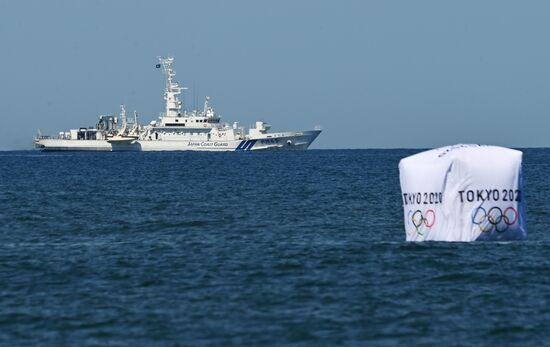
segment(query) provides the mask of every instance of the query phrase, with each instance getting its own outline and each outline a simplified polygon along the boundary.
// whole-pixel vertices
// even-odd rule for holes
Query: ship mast
[[[165,117],[181,117],[182,103],[177,96],[182,93],[185,88],[179,86],[178,82],[173,80],[176,74],[173,68],[173,57],[158,57],[160,64],[156,65],[158,67],[162,66],[164,74],[166,75],[166,86],[164,95],[164,99],[166,102],[166,110]]]
[[[120,129],[119,130],[118,135],[124,135],[127,129],[127,120],[125,107],[124,105],[120,105],[121,111],[120,115],[121,117],[122,124]]]

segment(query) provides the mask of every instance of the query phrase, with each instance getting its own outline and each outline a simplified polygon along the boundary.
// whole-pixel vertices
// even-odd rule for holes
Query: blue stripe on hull
[[[243,140],[235,149],[235,151],[242,151],[251,150],[257,141],[258,140]]]
[[[235,148],[235,151],[239,151],[244,150],[244,148],[248,143],[248,141],[244,140]]]
[[[257,141],[258,140],[250,140],[248,145],[244,147],[247,148],[244,150],[251,150],[254,145]]]

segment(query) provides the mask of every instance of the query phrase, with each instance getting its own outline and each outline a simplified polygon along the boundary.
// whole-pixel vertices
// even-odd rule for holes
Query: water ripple
[[[400,158],[413,152],[409,150],[359,150],[355,151],[312,151],[283,154],[141,153],[84,153],[38,154],[31,152],[0,152],[0,345],[169,345],[217,346],[270,345],[283,346],[364,345],[544,345],[548,339],[550,290],[550,239],[546,230],[548,192],[545,163],[550,161],[550,150],[525,151],[525,176],[530,240],[523,242],[475,243],[404,243],[397,165]]]

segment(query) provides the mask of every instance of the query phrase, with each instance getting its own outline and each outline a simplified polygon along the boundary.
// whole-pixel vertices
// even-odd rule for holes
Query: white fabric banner
[[[516,150],[494,146],[464,145],[454,145],[426,151],[402,159],[399,164],[400,180],[403,203],[406,241],[422,241],[426,240],[443,241],[509,240],[526,240],[527,235],[521,166],[522,162],[522,152]]]

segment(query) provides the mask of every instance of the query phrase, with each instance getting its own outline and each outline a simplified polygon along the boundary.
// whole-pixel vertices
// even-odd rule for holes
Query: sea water
[[[550,238],[547,231],[550,224],[550,149],[525,149],[524,154],[524,178],[529,240],[524,242],[494,243],[406,243],[397,168],[399,160],[420,150],[313,150],[301,152],[233,153],[77,153],[0,152],[0,345],[61,345],[238,346],[265,345],[288,346],[357,345],[490,345],[511,344],[537,346],[549,341],[550,321]]]

